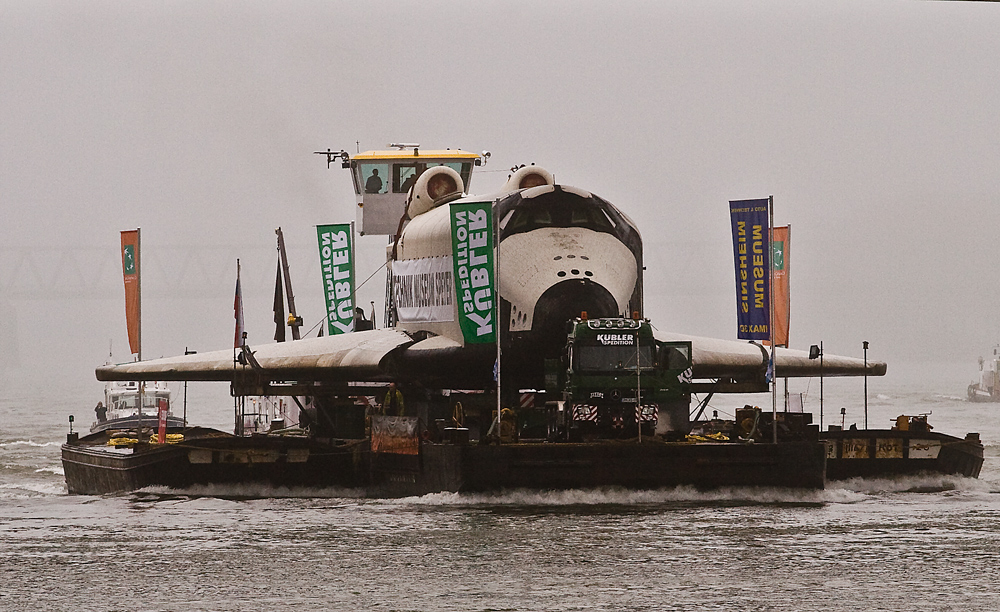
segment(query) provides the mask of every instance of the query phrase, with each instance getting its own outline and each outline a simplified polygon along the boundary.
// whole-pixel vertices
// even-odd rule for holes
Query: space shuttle
[[[282,343],[253,345],[248,351],[255,384],[247,386],[268,395],[317,393],[356,384],[394,381],[409,388],[481,390],[496,390],[496,369],[500,369],[501,396],[512,403],[519,390],[545,388],[545,359],[558,359],[566,347],[567,322],[578,317],[644,317],[642,238],[634,222],[610,202],[584,189],[556,183],[551,172],[533,165],[514,169],[500,192],[479,196],[468,193],[472,170],[489,156],[454,150],[427,151],[405,146],[395,151],[374,151],[350,156],[346,153],[326,151],[328,164],[340,158],[351,173],[357,197],[359,234],[392,236],[386,254],[392,280],[388,306],[390,325],[384,328]],[[492,211],[496,281],[490,291],[477,294],[482,302],[500,298],[496,320],[483,318],[499,335],[499,362],[497,344],[469,343],[461,331],[461,302],[451,275],[453,250],[450,204],[480,203]],[[708,338],[656,331],[656,340],[691,342],[692,390],[743,392],[764,391],[770,347],[750,342]],[[97,380],[227,381],[235,385],[247,377],[234,364],[234,349],[97,367]],[[805,377],[822,376],[881,376],[886,372],[886,363],[825,354],[822,363],[803,351],[780,349],[774,354],[777,377]]]

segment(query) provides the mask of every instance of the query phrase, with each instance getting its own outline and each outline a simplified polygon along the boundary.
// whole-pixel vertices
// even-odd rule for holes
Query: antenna
[[[332,163],[338,158],[342,160],[342,167],[349,167],[350,159],[349,154],[342,149],[339,151],[334,151],[329,148],[325,151],[317,151],[312,153],[326,156],[328,169],[330,168]]]

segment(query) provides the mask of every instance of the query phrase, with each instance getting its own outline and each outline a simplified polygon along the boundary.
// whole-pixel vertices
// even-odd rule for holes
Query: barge
[[[567,442],[528,441],[479,443],[468,440],[468,430],[447,427],[444,438],[430,439],[418,434],[417,417],[375,417],[373,423],[374,436],[366,439],[324,439],[303,435],[264,435],[245,437],[205,428],[184,429],[183,440],[165,444],[138,443],[129,439],[117,444],[106,431],[67,441],[61,451],[69,494],[115,494],[157,485],[180,490],[200,485],[259,484],[275,487],[320,489],[333,487],[358,490],[361,494],[378,497],[396,497],[441,492],[482,492],[525,488],[542,490],[614,487],[642,489],[683,486],[703,488],[746,486],[817,488],[824,487],[825,447],[817,441],[762,443],[668,441],[661,438]]]
[[[133,438],[116,438],[107,430],[76,439],[71,435],[62,448],[62,460],[68,493],[95,495],[133,491],[152,486],[182,489],[200,485],[258,483],[289,487],[359,486],[364,483],[352,479],[357,448],[348,443],[323,444],[304,436],[236,436],[219,430],[193,427],[174,434],[180,438],[167,443],[140,442]]]
[[[936,473],[978,478],[984,461],[984,448],[978,433],[968,433],[964,439],[932,431],[925,416],[904,416],[897,417],[895,426],[890,429],[843,429],[834,425],[820,435],[826,446],[827,477],[831,480],[858,478],[888,477],[924,473]]]
[[[130,451],[92,436],[68,441],[63,450],[68,488],[74,492],[106,493],[151,485],[264,482],[280,486],[355,487],[370,495],[408,495],[439,491],[482,491],[517,488],[777,486],[823,488],[826,454],[815,427],[803,432],[767,425],[758,410],[741,418],[751,429],[724,438],[692,438],[691,394],[754,393],[769,390],[768,369],[788,377],[885,375],[886,364],[830,355],[818,364],[805,352],[787,349],[773,354],[761,343],[698,337],[654,329],[643,313],[643,244],[638,228],[619,208],[585,189],[557,184],[549,171],[533,165],[514,167],[501,191],[480,196],[468,193],[472,171],[491,155],[398,144],[388,151],[318,153],[349,171],[357,197],[357,223],[316,227],[326,299],[326,337],[299,338],[286,266],[279,267],[275,298],[276,344],[247,345],[237,264],[234,347],[226,349],[97,367],[100,381],[216,381],[230,383],[233,397],[293,397],[303,411],[297,422],[307,433],[289,437],[283,423],[274,434],[226,437],[190,431],[168,451],[137,442]],[[355,228],[387,254],[386,302],[382,329],[358,316],[354,270]],[[391,416],[374,401],[393,382],[405,398]],[[284,309],[278,290],[285,276],[293,340],[284,343]],[[141,464],[149,465],[135,479],[105,477]],[[244,414],[237,408],[235,433],[245,434]],[[133,253],[122,239],[125,260]]]

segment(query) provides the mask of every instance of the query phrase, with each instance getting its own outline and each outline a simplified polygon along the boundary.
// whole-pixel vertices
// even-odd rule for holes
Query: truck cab
[[[691,342],[660,342],[655,339],[648,320],[622,318],[576,319],[570,321],[565,352],[560,360],[549,360],[546,382],[546,396],[560,398],[556,411],[562,413],[560,431],[569,439],[632,438],[639,436],[683,436],[690,428],[689,416],[691,368]]]

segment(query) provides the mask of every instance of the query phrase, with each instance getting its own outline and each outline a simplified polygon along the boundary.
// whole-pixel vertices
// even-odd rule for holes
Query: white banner
[[[454,320],[454,295],[453,264],[451,255],[407,260],[396,260],[392,262],[393,297],[398,316],[400,322],[442,322]]]

